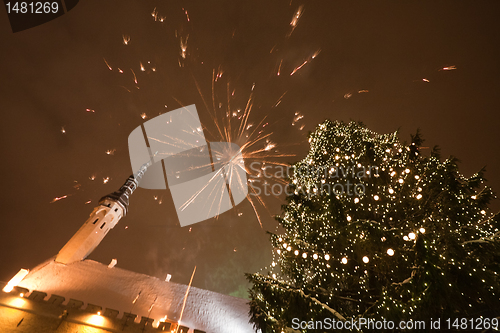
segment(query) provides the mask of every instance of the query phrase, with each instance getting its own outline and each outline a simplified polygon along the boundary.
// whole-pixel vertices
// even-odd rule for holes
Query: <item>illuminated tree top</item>
[[[309,136],[310,150],[307,156],[295,165],[290,181],[294,190],[278,219],[282,229],[270,236],[274,249],[274,261],[261,272],[248,276],[253,285],[251,306],[254,324],[265,332],[291,327],[291,319],[311,320],[360,317],[385,318],[394,320],[447,317],[492,316],[500,310],[498,279],[500,252],[498,216],[489,212],[488,204],[495,196],[491,189],[483,184],[483,169],[469,178],[460,175],[455,157],[441,160],[436,147],[427,154],[421,153],[423,140],[417,131],[408,145],[399,141],[396,133],[380,135],[369,130],[362,124],[325,121]]]

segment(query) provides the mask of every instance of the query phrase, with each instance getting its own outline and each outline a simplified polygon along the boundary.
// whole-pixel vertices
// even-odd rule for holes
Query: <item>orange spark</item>
[[[182,306],[178,323],[179,325],[177,325],[176,332],[177,333],[182,319],[183,314],[186,302],[189,292],[192,282],[196,270],[196,266],[195,266],[189,283],[187,288],[186,291]]]
[[[103,59],[109,70],[112,70],[111,66],[109,65],[105,58],[103,58]]]
[[[65,195],[60,197],[56,197],[49,203],[53,203],[60,200],[64,199],[68,197],[68,195]]]
[[[277,76],[280,76],[282,63],[283,61],[283,59],[281,59],[280,62],[277,73]]]
[[[185,14],[188,22],[190,22],[190,17],[189,19],[188,11],[183,8]]]
[[[180,53],[182,58],[185,59],[186,57],[187,46],[189,35],[187,35],[184,41],[182,37],[180,37],[180,43],[181,53]]]
[[[440,71],[446,71],[453,70],[457,69],[456,66],[452,65],[453,66],[449,66],[441,68]]]
[[[135,84],[139,83],[137,81],[137,80],[135,72],[134,73],[133,69],[130,69],[133,75]]]
[[[306,63],[307,65],[308,60],[305,60],[301,65],[297,67],[291,72],[290,76],[294,75],[297,71],[301,69]]]
[[[290,23],[291,29],[287,36],[288,37],[292,34],[296,27],[299,21],[299,20],[303,13],[303,5],[301,5],[294,14]]]
[[[265,151],[269,151],[275,147],[276,147],[276,144],[270,141],[271,140],[266,140],[266,145],[264,149]]]
[[[277,107],[281,102],[283,97],[286,95],[287,91],[285,91],[280,97],[274,105],[273,107]]]
[[[300,115],[300,112],[295,112],[294,118],[292,122],[293,127],[295,124],[296,123],[304,117],[301,113]]]
[[[290,75],[291,76],[297,72],[299,70],[305,65],[309,62],[317,57],[321,51],[321,49],[318,49],[317,51],[306,60],[300,65],[293,70]]]

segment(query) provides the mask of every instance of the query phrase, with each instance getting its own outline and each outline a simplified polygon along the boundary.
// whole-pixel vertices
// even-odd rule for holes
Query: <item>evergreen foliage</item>
[[[270,237],[274,250],[274,261],[263,272],[246,275],[253,285],[250,291],[251,321],[263,332],[281,332],[292,326],[292,319],[320,321],[329,318],[340,320],[360,317],[391,320],[426,320],[440,318],[459,318],[496,317],[500,312],[500,250],[498,216],[489,211],[488,204],[495,196],[491,189],[484,185],[483,170],[468,178],[460,175],[455,157],[441,161],[438,148],[422,155],[422,137],[418,131],[408,145],[398,141],[397,133],[382,135],[372,132],[362,124],[325,121],[309,136],[310,150],[307,156],[295,165],[290,181],[294,194],[288,197],[281,216],[277,218],[282,228],[279,233],[271,233]]]

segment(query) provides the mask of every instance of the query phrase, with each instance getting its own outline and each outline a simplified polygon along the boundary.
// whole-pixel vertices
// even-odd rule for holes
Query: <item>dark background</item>
[[[195,80],[211,108],[211,82],[213,70],[223,69],[217,100],[225,100],[225,83],[229,83],[235,94],[232,98],[234,108],[244,108],[254,82],[255,100],[251,118],[255,123],[267,116],[267,130],[278,147],[272,153],[296,155],[275,161],[295,162],[307,153],[307,133],[325,119],[362,121],[372,130],[383,133],[399,130],[403,142],[420,127],[428,147],[439,145],[444,156],[453,155],[461,159],[461,172],[468,177],[486,165],[489,183],[497,192],[500,188],[498,141],[500,70],[500,3],[496,1],[372,1],[293,1],[82,1],[68,13],[50,22],[22,32],[12,33],[5,11],[0,10],[0,54],[1,170],[0,280],[7,281],[21,268],[32,268],[57,253],[87,218],[100,197],[119,188],[131,172],[127,144],[128,133],[145,121],[139,116],[144,113],[150,118],[183,105],[196,103],[208,140],[214,140],[212,122],[196,87]],[[129,213],[107,236],[90,258],[107,264],[112,258],[117,258],[119,267],[163,278],[172,273],[172,281],[188,284],[193,267],[197,266],[193,286],[243,296],[246,286],[243,273],[256,271],[270,263],[271,253],[266,230],[275,230],[276,224],[272,216],[279,213],[280,200],[270,197],[263,198],[268,208],[256,205],[263,222],[261,227],[248,201],[215,219],[180,229],[169,192],[138,189],[132,198]],[[304,12],[295,30],[287,39],[291,18],[302,4]],[[189,35],[186,60],[180,57],[180,38]],[[319,50],[319,55],[290,77],[292,70]],[[305,116],[296,126],[291,125],[296,111]],[[151,14],[155,7],[164,22],[155,21]],[[122,35],[130,35],[129,45],[124,45]],[[53,198],[65,195],[69,197],[52,203]],[[445,66],[456,66],[456,70],[442,71]],[[282,64],[281,76],[276,75],[280,60]],[[286,91],[280,105],[273,106]],[[500,205],[495,201],[491,206],[497,211]],[[139,80],[135,85],[131,68]],[[139,62],[147,69],[141,73]],[[114,70],[108,70],[104,58]]]

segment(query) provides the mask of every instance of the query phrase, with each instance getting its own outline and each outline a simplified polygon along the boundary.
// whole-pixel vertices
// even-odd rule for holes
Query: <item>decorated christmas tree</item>
[[[342,321],[363,318],[373,320],[390,320],[398,323],[403,320],[426,321],[428,330],[430,320],[441,318],[441,328],[459,328],[462,318],[472,319],[480,317],[492,319],[500,314],[500,235],[497,215],[490,212],[487,205],[495,196],[491,189],[484,185],[483,170],[468,178],[460,174],[455,157],[441,160],[438,149],[423,150],[421,134],[412,135],[410,144],[400,143],[396,133],[382,135],[372,132],[362,124],[325,121],[309,136],[310,150],[307,156],[295,165],[289,179],[292,192],[278,220],[281,227],[269,235],[273,246],[274,261],[259,273],[247,275],[253,286],[251,290],[251,313],[253,325],[264,332],[284,332],[302,322],[333,320]],[[300,332],[319,331],[302,325]]]

